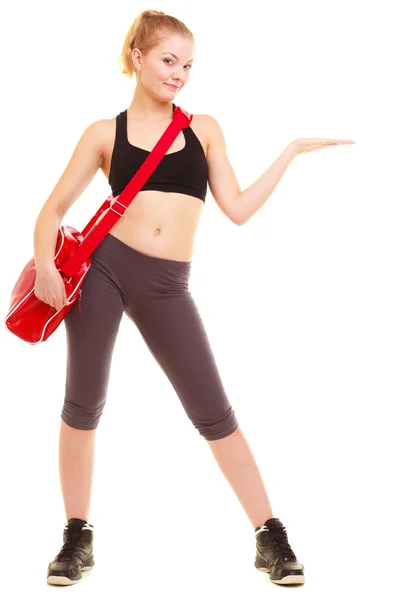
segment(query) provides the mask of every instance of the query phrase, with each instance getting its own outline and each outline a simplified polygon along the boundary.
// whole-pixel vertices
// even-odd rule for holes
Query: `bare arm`
[[[259,210],[268,199],[281,179],[290,163],[297,154],[297,151],[293,143],[290,143],[270,166],[256,181],[243,191],[240,192],[234,200],[235,205],[238,216],[239,225],[243,224],[247,221]]]
[[[68,210],[88,186],[101,166],[103,158],[104,121],[96,121],[85,130],[78,142],[69,162],[59,180],[43,206],[36,220],[34,231],[34,247],[35,263],[37,271],[51,271],[55,269],[54,262],[55,249],[59,227]]]
[[[239,225],[239,218],[237,209],[233,201],[236,196],[240,193],[240,187],[235,173],[228,157],[225,138],[217,120],[209,115],[204,115],[204,119],[207,130],[208,144],[207,153],[208,175],[208,182],[211,192],[216,203],[222,212],[234,223]]]
[[[209,140],[207,157],[209,172],[209,186],[217,205],[231,221],[238,225],[243,225],[266,201],[272,193],[292,160],[298,153],[296,143],[290,143],[263,175],[245,190],[241,191],[234,171],[228,157],[224,135],[218,121],[209,115],[205,115]]]
[[[267,170],[252,184],[246,190],[241,191],[236,177],[227,155],[224,135],[217,121],[209,115],[204,115],[208,134],[208,149],[207,158],[209,170],[209,186],[216,202],[223,212],[237,225],[242,225],[250,219],[263,205],[273,192],[292,160],[299,154],[306,152],[342,145],[354,144],[355,140],[324,138],[299,138],[289,143],[283,151]]]

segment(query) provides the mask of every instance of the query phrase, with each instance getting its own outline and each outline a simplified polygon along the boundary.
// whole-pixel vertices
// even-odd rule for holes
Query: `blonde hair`
[[[194,43],[194,37],[192,33],[182,21],[172,16],[156,10],[145,10],[137,16],[127,33],[124,42],[120,58],[122,73],[131,78],[136,70],[133,64],[131,54],[133,49],[138,48],[144,56],[159,43],[166,35],[178,34],[189,39]]]

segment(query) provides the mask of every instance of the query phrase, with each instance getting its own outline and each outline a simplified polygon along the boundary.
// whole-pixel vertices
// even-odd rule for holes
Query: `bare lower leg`
[[[217,440],[206,440],[210,447],[221,470],[230,484],[255,529],[263,525],[268,519],[273,517],[271,505],[258,468],[251,450],[239,426],[230,436]]]
[[[61,419],[61,423],[59,445],[59,470],[61,487],[64,503],[67,521],[71,518],[78,518],[89,521],[89,515],[92,487],[94,460],[95,439],[96,429],[92,430],[81,430],[70,427]]]

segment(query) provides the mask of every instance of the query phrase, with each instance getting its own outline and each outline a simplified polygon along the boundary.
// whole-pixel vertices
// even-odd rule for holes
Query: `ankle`
[[[262,527],[269,519],[273,518],[273,516],[272,512],[268,512],[265,516],[264,522],[263,520],[261,524],[260,524],[259,520],[257,525],[255,525],[253,524],[255,531],[256,531]]]

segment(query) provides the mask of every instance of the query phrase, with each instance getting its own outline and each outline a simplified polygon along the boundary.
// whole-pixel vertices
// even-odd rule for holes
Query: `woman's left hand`
[[[301,138],[293,141],[292,144],[294,147],[297,154],[318,150],[334,146],[352,144],[356,143],[352,140],[335,139],[325,138]]]

